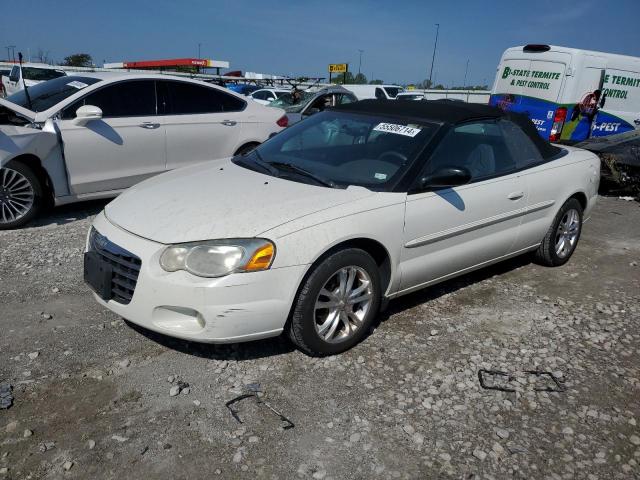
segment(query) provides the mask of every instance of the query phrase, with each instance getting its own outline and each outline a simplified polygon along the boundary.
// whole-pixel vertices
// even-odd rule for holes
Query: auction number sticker
[[[88,84],[78,81],[71,81],[66,84],[77,89],[82,89],[88,86]]]
[[[411,137],[415,137],[421,130],[420,128],[416,128],[397,124],[387,123],[380,123],[372,130],[390,133]]]

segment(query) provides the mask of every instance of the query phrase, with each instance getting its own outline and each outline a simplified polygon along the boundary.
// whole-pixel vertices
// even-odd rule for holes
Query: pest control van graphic
[[[553,142],[575,143],[589,138],[616,134],[640,128],[640,58],[621,55],[546,45],[528,45],[507,49],[502,55],[489,103],[502,109],[526,114],[536,126],[541,136]]]

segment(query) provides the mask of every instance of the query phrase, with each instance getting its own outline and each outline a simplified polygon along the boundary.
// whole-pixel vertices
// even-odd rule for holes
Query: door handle
[[[139,124],[139,127],[147,129],[156,129],[160,127],[160,125],[159,123],[147,122],[142,122],[143,123]]]
[[[223,120],[221,123],[226,126],[234,126],[238,123],[236,121],[230,120]]]
[[[517,192],[512,192],[508,195],[508,199],[513,200],[518,200],[524,197],[524,192],[520,191],[515,191]]]

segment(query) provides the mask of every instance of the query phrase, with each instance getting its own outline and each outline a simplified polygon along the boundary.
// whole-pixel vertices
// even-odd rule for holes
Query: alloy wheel
[[[340,269],[328,278],[317,298],[314,309],[314,322],[316,331],[320,338],[329,343],[338,343],[351,337],[361,326],[373,302],[373,288],[370,276],[363,268],[356,266],[348,266]]]
[[[27,178],[21,173],[10,168],[0,168],[0,223],[11,223],[25,216],[32,209],[35,198],[35,193],[33,187]]]
[[[556,231],[555,244],[555,251],[557,256],[562,259],[570,255],[577,241],[580,228],[580,216],[577,210],[571,209],[566,211],[561,220]]]

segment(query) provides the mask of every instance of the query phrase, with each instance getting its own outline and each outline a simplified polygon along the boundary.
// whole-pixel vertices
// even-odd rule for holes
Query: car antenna
[[[22,78],[25,94],[29,107],[30,110],[33,110],[33,106],[30,97],[22,69],[23,60],[23,56],[21,52],[18,52],[19,63],[20,69],[20,75]]]

